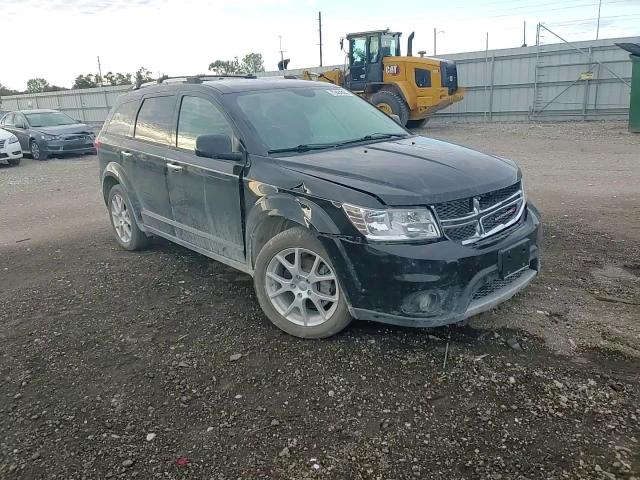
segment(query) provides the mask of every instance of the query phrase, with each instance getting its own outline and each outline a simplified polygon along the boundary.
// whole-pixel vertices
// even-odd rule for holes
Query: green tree
[[[135,76],[136,84],[139,85],[143,83],[149,82],[154,80],[152,76],[151,75],[151,71],[144,67],[141,67],[136,71]]]
[[[213,62],[209,65],[209,70],[218,75],[226,75],[237,74],[241,73],[240,70],[240,65],[237,57],[233,58],[235,59],[229,61],[223,60],[217,60]]]
[[[263,59],[261,53],[253,53],[246,54],[243,58],[240,66],[240,70],[244,73],[252,73],[263,72],[265,71]]]
[[[121,85],[132,85],[132,74],[126,74],[109,72],[104,76],[105,82],[112,86]]]
[[[218,75],[249,74],[249,73],[264,72],[265,70],[262,55],[258,53],[250,53],[245,55],[240,62],[236,56],[233,60],[217,60],[209,64],[209,70]]]
[[[17,94],[22,93],[20,92],[6,87],[0,83],[0,96],[16,95]]]
[[[39,93],[47,91],[51,87],[48,82],[48,81],[42,78],[36,78],[32,79],[29,79],[27,83],[27,93]]]
[[[101,77],[97,74],[88,74],[86,75],[79,75],[75,80],[74,84],[72,88],[77,89],[95,88],[96,87],[101,86]]]

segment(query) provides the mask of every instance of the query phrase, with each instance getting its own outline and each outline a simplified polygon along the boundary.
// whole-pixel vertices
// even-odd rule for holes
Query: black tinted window
[[[415,69],[415,80],[417,86],[422,88],[431,87],[431,73],[429,70],[419,69]]]
[[[223,114],[209,101],[202,98],[185,96],[182,101],[178,124],[178,147],[183,149],[194,150],[196,143],[196,139],[199,135],[214,134],[232,136],[232,129]]]
[[[156,97],[148,98],[144,100],[138,115],[135,130],[135,138],[169,145],[171,142],[171,128],[175,98],[170,96],[168,97]]]
[[[116,109],[106,130],[108,133],[117,135],[130,136],[131,132],[131,128],[133,124],[137,107],[137,102],[129,102],[121,105]]]

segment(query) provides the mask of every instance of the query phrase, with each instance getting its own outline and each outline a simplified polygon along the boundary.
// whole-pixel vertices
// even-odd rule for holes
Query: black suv
[[[354,94],[331,84],[288,79],[225,78],[200,76],[159,81],[120,96],[96,141],[100,161],[102,190],[117,241],[128,251],[144,247],[149,235],[158,235],[252,275],[258,300],[267,317],[282,330],[299,337],[317,338],[330,336],[342,330],[354,318],[401,325],[429,327],[453,323],[494,307],[525,287],[538,273],[541,238],[540,213],[526,200],[520,170],[512,161],[410,133],[378,109]]]

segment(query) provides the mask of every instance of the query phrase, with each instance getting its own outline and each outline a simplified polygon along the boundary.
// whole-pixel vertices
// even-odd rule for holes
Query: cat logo
[[[385,68],[385,73],[391,75],[399,75],[400,73],[400,67],[397,65],[386,65]]]

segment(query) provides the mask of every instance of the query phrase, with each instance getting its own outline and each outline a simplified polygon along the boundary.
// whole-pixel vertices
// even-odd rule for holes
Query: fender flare
[[[246,231],[245,238],[248,264],[253,268],[254,258],[254,243],[261,227],[268,221],[274,219],[280,219],[292,222],[313,230],[315,233],[339,235],[340,231],[328,214],[316,203],[311,199],[282,192],[278,192],[259,199],[249,212],[246,219]]]
[[[107,201],[105,187],[107,179],[111,178],[124,187],[134,210],[134,214],[139,226],[142,226],[142,219],[141,214],[142,206],[122,166],[116,162],[110,162],[103,171],[101,177],[101,188],[106,205]]]

